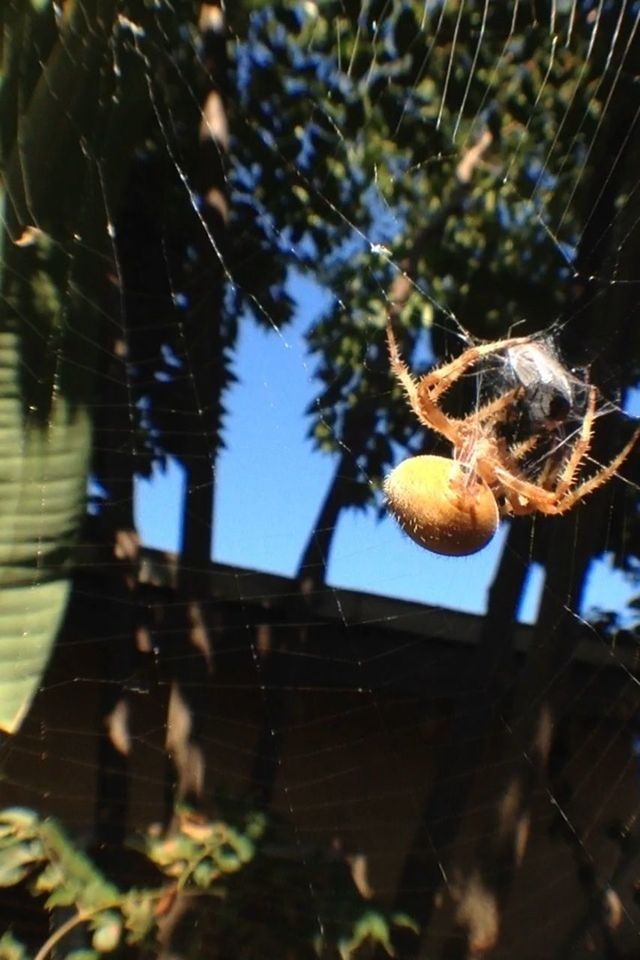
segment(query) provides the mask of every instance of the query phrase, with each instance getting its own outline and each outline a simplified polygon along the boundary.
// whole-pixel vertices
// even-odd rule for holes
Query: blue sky
[[[321,307],[315,286],[299,279],[291,287],[299,306],[296,322],[281,333],[259,331],[251,322],[243,322],[234,367],[238,380],[227,396],[226,449],[220,457],[217,475],[213,558],[220,562],[292,576],[334,469],[331,457],[314,452],[306,434],[308,425],[303,413],[318,391],[312,379],[313,362],[307,357],[303,335]],[[379,522],[372,514],[344,511],[334,540],[329,569],[330,585],[376,593],[474,613],[484,613],[487,594],[504,541],[504,528],[481,553],[465,558],[436,557],[412,543],[389,517]],[[179,508],[182,477],[180,468],[173,462],[165,474],[158,472],[151,482],[138,481],[137,523],[145,545],[176,551],[179,540]],[[587,590],[586,608],[621,609],[637,591],[622,575],[610,569],[607,559],[594,565]],[[539,567],[531,570],[520,618],[534,620],[544,580]]]

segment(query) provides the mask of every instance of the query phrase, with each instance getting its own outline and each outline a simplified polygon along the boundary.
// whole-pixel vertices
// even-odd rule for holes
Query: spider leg
[[[530,342],[528,337],[510,338],[469,348],[459,357],[448,363],[438,367],[417,381],[412,377],[406,364],[401,358],[392,325],[389,323],[386,330],[390,363],[393,372],[404,388],[412,409],[422,424],[441,433],[455,446],[458,441],[460,425],[465,421],[448,416],[437,405],[437,401],[456,381],[465,371],[483,357],[515,345]],[[494,405],[491,416],[496,412],[496,407],[504,406],[508,401],[500,398],[487,406]]]
[[[421,378],[419,385],[421,389],[428,390],[432,400],[436,401],[471,367],[485,357],[513,346],[529,342],[530,338],[522,337],[520,338],[509,338],[491,343],[482,344],[470,348],[461,355],[453,360],[437,367]]]
[[[572,491],[568,491],[559,499],[556,492],[547,490],[516,476],[508,470],[502,467],[493,468],[494,477],[501,485],[513,514],[526,514],[538,512],[548,515],[555,515],[567,512],[579,501],[597,489],[614,476],[618,469],[630,453],[640,437],[640,426],[625,446],[609,464]],[[489,476],[483,478],[491,485]]]
[[[487,470],[479,466],[479,471],[490,487],[495,490],[497,482],[509,505],[509,509],[512,514],[523,515],[530,514],[535,512],[552,513],[556,512],[554,508],[556,498],[554,493],[517,475],[505,467],[494,464]]]
[[[516,462],[520,460],[534,449],[540,441],[540,435],[535,434],[524,440],[519,442],[511,446],[508,451],[510,457]]]
[[[458,438],[454,458],[478,470],[478,459],[497,460],[507,468],[518,468],[517,460],[535,447],[539,439],[537,435],[533,436],[511,448],[504,439],[495,433],[494,429],[499,420],[500,413],[511,405],[520,390],[516,388],[491,401],[460,420],[452,420],[457,429]]]
[[[519,389],[515,388],[480,407],[474,412],[461,420],[460,423],[468,423],[472,421],[483,422],[496,418],[496,415],[506,408],[510,406],[518,393]]]
[[[556,497],[561,498],[567,493],[582,462],[590,446],[592,435],[597,393],[596,389],[592,384],[589,388],[589,396],[587,408],[578,439],[575,444],[571,454],[561,472],[559,481],[555,490]]]
[[[471,347],[458,357],[451,361],[435,368],[418,381],[418,388],[429,392],[430,399],[434,402],[449,389],[466,370],[484,357],[511,347],[530,342],[530,337],[519,337],[500,340]],[[391,365],[395,373],[399,365],[407,372],[406,364],[401,360],[398,345],[391,324],[388,323],[386,331]]]
[[[578,486],[575,490],[567,492],[556,504],[553,510],[543,512],[562,513],[571,509],[575,503],[596,490],[614,476],[618,469],[631,452],[634,446],[640,437],[640,426],[620,452],[607,466],[602,468],[593,476]]]
[[[397,343],[390,324],[387,327],[387,337],[390,361],[392,371],[403,387],[413,411],[423,425],[439,432],[455,445],[458,438],[458,433],[448,416],[433,403],[428,393],[423,396],[419,391],[420,383],[416,382],[410,373],[407,366],[400,356]]]

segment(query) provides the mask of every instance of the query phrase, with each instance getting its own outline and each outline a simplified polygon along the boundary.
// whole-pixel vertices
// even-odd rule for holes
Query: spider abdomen
[[[410,458],[399,464],[385,480],[384,489],[391,511],[404,531],[419,545],[435,553],[451,556],[463,556],[472,554],[483,548],[495,534],[499,520],[498,506],[491,490],[479,476],[470,474],[459,462],[439,456],[425,455]]]

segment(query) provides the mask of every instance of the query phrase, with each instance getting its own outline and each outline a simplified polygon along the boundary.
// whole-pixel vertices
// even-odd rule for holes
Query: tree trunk
[[[225,361],[222,330],[226,237],[228,210],[224,165],[228,149],[227,119],[224,105],[227,68],[223,8],[218,1],[203,0],[199,12],[200,55],[206,79],[202,103],[195,168],[190,172],[199,202],[192,210],[195,226],[196,265],[188,291],[189,307],[183,326],[185,372],[190,381],[185,400],[182,460],[186,475],[179,585],[184,598],[180,613],[186,652],[174,659],[166,746],[177,773],[177,799],[200,803],[204,786],[204,757],[199,743],[202,718],[201,694],[203,678],[211,673],[213,652],[201,601],[208,593],[207,573],[211,555],[215,459],[218,451]]]
[[[213,487],[221,408],[222,371],[224,364],[221,330],[223,300],[225,241],[228,212],[224,164],[228,148],[228,132],[224,100],[227,67],[223,11],[219,2],[203,2],[200,7],[199,26],[202,60],[209,82],[204,98],[199,134],[198,164],[194,179],[200,204],[192,215],[200,220],[197,226],[198,272],[189,294],[191,303],[185,327],[185,359],[193,387],[190,399],[191,415],[187,433],[187,444],[183,459],[186,471],[187,489],[183,520],[182,554],[184,561],[184,584],[188,589],[193,568],[205,569],[210,564],[213,519]]]

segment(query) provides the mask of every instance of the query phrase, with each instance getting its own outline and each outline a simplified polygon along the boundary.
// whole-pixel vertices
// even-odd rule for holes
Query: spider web
[[[437,558],[413,545],[384,513],[380,491],[383,474],[409,452],[433,451],[389,377],[383,328],[392,316],[411,368],[419,372],[477,341],[522,333],[550,333],[568,368],[589,372],[602,398],[586,472],[608,462],[624,444],[638,410],[638,84],[640,17],[637,4],[558,2],[496,9],[488,2],[250,4],[237,13],[211,4],[125,4],[34,4],[28,31],[14,15],[4,45],[21,36],[25,91],[31,93],[60,36],[74,82],[62,97],[45,70],[46,86],[81,149],[43,166],[45,199],[36,190],[48,130],[20,143],[18,164],[28,216],[17,232],[5,213],[13,246],[37,251],[26,280],[40,279],[28,303],[10,289],[4,297],[26,327],[20,366],[45,395],[45,438],[53,437],[55,397],[76,388],[94,423],[87,513],[64,627],[23,727],[4,744],[3,806],[20,804],[60,819],[73,837],[125,885],[148,882],[142,866],[123,853],[125,836],[170,821],[176,800],[232,821],[251,808],[266,812],[270,831],[245,884],[240,872],[224,913],[213,903],[180,919],[177,955],[311,956],[319,936],[328,956],[347,943],[367,916],[392,935],[399,956],[634,956],[640,941],[637,839],[637,458],[566,521],[506,523],[485,551],[464,559]],[[24,893],[4,897],[2,925],[36,950],[50,933],[50,918]],[[46,324],[38,310],[56,283],[64,312],[87,303],[87,326]],[[465,378],[467,410],[501,380],[495,365]],[[75,110],[79,76],[94,87],[91,109]],[[409,914],[421,929],[420,939],[392,921],[393,910]],[[49,249],[40,242],[58,217],[68,232]],[[72,17],[84,24],[77,44],[64,33]],[[131,161],[115,176],[114,141]],[[44,493],[40,542],[48,540]],[[17,272],[5,242],[5,273]],[[220,61],[224,29],[230,71]],[[28,99],[17,110],[27,129]]]

